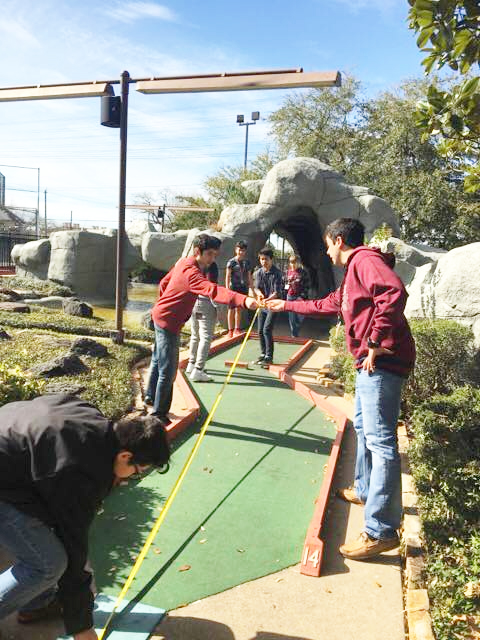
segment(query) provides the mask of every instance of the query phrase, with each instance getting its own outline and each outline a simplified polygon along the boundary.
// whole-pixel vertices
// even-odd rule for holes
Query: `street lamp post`
[[[244,172],[246,172],[247,168],[248,141],[248,133],[250,125],[255,125],[260,118],[260,111],[252,112],[251,116],[252,122],[244,122],[244,114],[238,114],[236,120],[239,126],[246,126],[245,146],[244,163]]]

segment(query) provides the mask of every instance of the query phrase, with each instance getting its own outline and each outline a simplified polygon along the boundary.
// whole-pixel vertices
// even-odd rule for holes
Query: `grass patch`
[[[150,354],[150,348],[138,343],[127,342],[123,345],[113,344],[110,340],[100,338],[98,341],[106,345],[110,356],[106,358],[95,358],[82,355],[82,359],[89,368],[89,372],[74,376],[50,377],[47,382],[66,382],[83,386],[85,390],[78,395],[98,407],[108,418],[116,419],[127,412],[131,408],[133,399],[133,390],[131,374],[131,368],[136,361]],[[30,330],[11,331],[12,339],[0,342],[0,360],[6,368],[24,372],[34,365],[65,353],[77,335]]]
[[[97,317],[91,318],[82,318],[65,314],[62,310],[44,308],[32,306],[30,313],[17,313],[6,311],[0,311],[0,326],[24,329],[36,328],[71,334],[102,337],[108,338],[115,327],[114,323]],[[147,329],[127,329],[127,337],[131,339],[153,342],[155,333]]]

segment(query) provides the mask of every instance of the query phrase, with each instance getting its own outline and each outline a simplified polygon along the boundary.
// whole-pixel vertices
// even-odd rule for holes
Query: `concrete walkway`
[[[159,626],[151,640],[404,640],[404,617],[399,552],[395,551],[384,554],[377,559],[366,562],[346,560],[338,553],[338,547],[347,539],[356,538],[363,528],[363,509],[359,506],[346,504],[332,496],[324,529],[325,547],[322,575],[319,579],[300,575],[300,564],[170,612]],[[294,376],[334,402],[351,418],[353,407],[350,401],[315,383],[316,372],[331,357],[328,343],[326,339],[317,341],[315,348],[297,365]],[[333,488],[351,485],[353,476],[355,447],[355,435],[350,424],[345,436]],[[283,324],[276,330],[285,333]]]

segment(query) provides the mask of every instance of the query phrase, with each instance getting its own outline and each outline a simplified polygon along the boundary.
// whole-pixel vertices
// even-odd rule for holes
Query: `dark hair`
[[[268,258],[273,259],[273,250],[268,247],[265,247],[260,250],[258,255],[260,256],[262,255],[268,257]]]
[[[350,218],[340,218],[331,222],[325,229],[325,237],[329,237],[334,243],[337,237],[341,237],[344,244],[352,248],[355,248],[364,244],[364,238],[365,228],[363,224],[358,220]]]
[[[221,240],[217,237],[206,234],[200,234],[196,236],[193,242],[193,248],[198,248],[202,254],[206,250],[214,249],[217,250],[221,247]]]
[[[114,423],[113,427],[120,449],[131,452],[133,456],[131,460],[132,464],[145,465],[152,465],[158,467],[163,467],[168,464],[170,456],[170,451],[165,430],[160,421],[154,416],[138,416],[133,418],[124,418]]]
[[[248,246],[246,242],[242,240],[240,240],[236,243],[235,247],[240,249],[245,250],[249,247]]]

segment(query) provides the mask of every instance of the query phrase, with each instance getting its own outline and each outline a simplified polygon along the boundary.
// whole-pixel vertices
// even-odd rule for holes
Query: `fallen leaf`
[[[203,544],[208,541],[207,540],[207,539],[203,539],[199,541],[199,544]]]
[[[283,580],[283,578],[277,578],[276,580],[277,584],[278,582],[282,582]]]
[[[187,571],[191,569],[191,565],[185,564],[186,565],[182,565],[179,569],[179,572]]]
[[[153,551],[156,554],[161,554],[161,550],[157,548],[154,548]]]
[[[330,593],[332,593],[331,589],[327,588],[325,588],[325,592]]]
[[[375,581],[375,583],[378,588],[382,588],[382,586],[379,582]]]
[[[237,552],[242,553],[246,552],[245,551],[244,549],[239,548],[238,547]]]
[[[205,531],[205,527],[203,526],[201,526],[200,529],[201,531]]]

